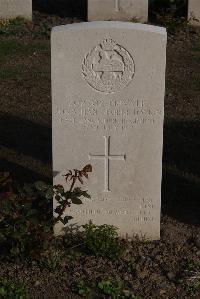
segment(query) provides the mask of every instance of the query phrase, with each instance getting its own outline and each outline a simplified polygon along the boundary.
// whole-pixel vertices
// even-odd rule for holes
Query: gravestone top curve
[[[52,33],[55,32],[62,32],[66,30],[78,30],[93,29],[91,28],[98,29],[113,29],[119,29],[117,28],[128,30],[128,29],[132,30],[145,31],[152,33],[164,34],[167,35],[166,28],[157,26],[143,24],[139,23],[135,23],[118,21],[94,21],[92,22],[86,22],[71,24],[56,26],[52,28]]]

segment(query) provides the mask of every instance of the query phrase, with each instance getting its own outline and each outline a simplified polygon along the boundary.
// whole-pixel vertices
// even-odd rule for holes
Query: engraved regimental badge
[[[135,69],[134,61],[129,52],[123,47],[111,39],[106,39],[101,43],[89,52],[84,59],[82,66],[83,75],[88,84],[93,88],[98,91],[107,93],[111,93],[116,92],[127,86],[132,80],[134,75]]]

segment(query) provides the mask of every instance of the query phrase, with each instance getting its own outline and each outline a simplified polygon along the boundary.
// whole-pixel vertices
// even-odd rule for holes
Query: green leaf
[[[81,198],[75,197],[71,199],[73,204],[77,204],[78,205],[82,204],[82,201],[79,199]]]
[[[56,193],[58,193],[63,194],[64,192],[64,187],[61,185],[55,185],[54,184],[53,189],[55,192]]]
[[[87,198],[91,198],[91,196],[86,192],[88,191],[84,191],[82,192],[82,196],[83,196]]]
[[[7,292],[6,291],[3,287],[0,287],[0,294],[1,296],[5,296]]]
[[[63,192],[63,196],[66,198],[64,199],[71,199],[72,195],[72,192],[68,191],[64,193]]]
[[[71,216],[65,216],[62,220],[61,218],[61,221],[65,226],[69,221],[70,220],[74,218]]]
[[[52,188],[49,188],[46,192],[45,197],[47,198],[45,199],[49,199],[48,200],[53,198],[54,193]]]
[[[47,187],[46,183],[41,181],[38,181],[34,183],[35,187],[38,191],[44,191],[48,188]]]
[[[80,187],[76,187],[76,189],[75,187],[73,193],[82,193],[82,191]]]
[[[54,209],[54,212],[58,214],[61,212],[62,206],[60,205],[58,206]]]

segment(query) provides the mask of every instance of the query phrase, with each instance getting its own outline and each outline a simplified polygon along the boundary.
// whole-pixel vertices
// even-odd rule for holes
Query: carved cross
[[[105,140],[105,154],[103,155],[95,155],[89,154],[89,159],[104,160],[105,166],[105,175],[104,188],[104,192],[110,192],[110,161],[115,160],[121,161],[125,161],[126,159],[126,155],[111,155],[110,152],[110,136],[103,136]]]

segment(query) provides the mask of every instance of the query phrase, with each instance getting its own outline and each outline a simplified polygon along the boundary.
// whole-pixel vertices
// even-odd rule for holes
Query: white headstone
[[[189,0],[188,3],[188,20],[189,20],[191,25],[198,26],[200,26],[200,0]]]
[[[160,27],[124,22],[91,22],[85,23],[55,27],[52,33],[52,86],[53,108],[53,168],[55,173],[54,184],[61,184],[66,186],[63,174],[69,169],[81,169],[88,164],[92,165],[93,171],[83,187],[91,195],[91,199],[84,200],[82,205],[73,205],[66,210],[66,214],[74,217],[71,223],[83,224],[91,220],[97,224],[112,224],[119,228],[120,236],[142,235],[150,239],[158,239],[160,235],[161,179],[162,171],[162,154],[165,78],[166,52],[166,30]],[[55,225],[55,233],[59,234],[62,229],[62,223]]]
[[[135,19],[140,22],[147,22],[148,20],[148,0],[88,0],[88,21],[97,21],[104,20],[108,21],[112,20],[125,21],[130,21]]]
[[[0,0],[0,19],[12,19],[18,17],[22,17],[28,20],[32,20],[32,0]]]

